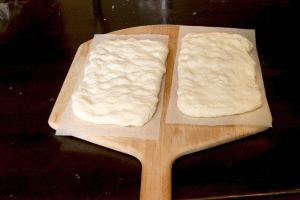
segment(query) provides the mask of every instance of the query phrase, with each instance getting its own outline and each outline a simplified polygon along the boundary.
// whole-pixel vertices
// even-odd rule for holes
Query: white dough
[[[111,124],[125,126],[141,126],[148,122],[152,117],[156,110],[156,106],[158,102],[158,96],[163,75],[166,70],[165,63],[168,53],[168,49],[164,43],[158,41],[130,39],[126,40],[105,41],[97,45],[95,49],[91,51],[89,58],[89,62],[86,67],[84,73],[84,78],[77,89],[72,96],[72,108],[74,113],[77,117],[86,121],[98,124]]]
[[[262,105],[262,96],[256,82],[256,64],[249,54],[253,48],[253,44],[245,38],[240,35],[215,32],[210,33],[190,33],[183,37],[181,44],[181,48],[178,60],[178,85],[177,95],[178,93],[177,105],[180,111],[188,116],[201,117],[216,117],[243,113],[254,110]]]

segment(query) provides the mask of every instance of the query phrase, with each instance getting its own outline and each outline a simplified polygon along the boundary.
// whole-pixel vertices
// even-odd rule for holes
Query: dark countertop
[[[177,0],[139,0],[84,1],[50,0],[0,0],[0,92],[0,199],[114,199],[139,199],[141,171],[141,164],[134,157],[99,146],[71,137],[57,137],[47,122],[54,104],[79,45],[90,39],[97,33],[105,33],[129,27],[157,24],[170,24],[256,29],[257,46],[264,79],[266,92],[273,119],[273,128],[243,139],[203,151],[191,154],[180,158],[174,163],[172,173],[172,191],[173,199],[212,199],[237,197],[251,199],[300,199],[300,164],[296,162],[300,149],[300,99],[297,94],[299,76],[296,71],[298,63],[296,53],[296,32],[293,27],[296,16],[296,7],[291,0],[257,0],[253,1],[241,0]]]

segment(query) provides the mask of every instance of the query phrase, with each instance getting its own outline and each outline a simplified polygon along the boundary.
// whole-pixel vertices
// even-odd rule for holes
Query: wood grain
[[[112,32],[109,34],[119,34],[123,35],[138,34],[154,34],[169,35],[169,54],[167,60],[167,68],[162,115],[159,140],[152,140],[136,138],[114,137],[102,137],[98,136],[88,137],[81,137],[79,138],[108,148],[132,155],[139,159],[142,164],[141,188],[140,199],[145,200],[171,200],[171,169],[173,162],[179,157],[191,153],[202,150],[233,141],[265,130],[269,127],[261,126],[249,126],[241,125],[219,126],[201,126],[173,124],[166,124],[165,121],[168,103],[170,98],[173,71],[176,54],[179,29],[180,25],[153,25],[149,26],[136,27]],[[61,117],[66,107],[69,100],[78,75],[82,67],[88,52],[91,40],[79,47],[54,107],[48,121],[50,126],[55,129],[57,128]]]

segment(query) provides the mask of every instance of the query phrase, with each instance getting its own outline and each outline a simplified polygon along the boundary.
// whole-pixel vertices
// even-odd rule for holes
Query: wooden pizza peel
[[[166,124],[165,121],[171,89],[174,64],[176,56],[178,36],[180,25],[151,25],[120,30],[109,33],[110,34],[128,35],[137,34],[152,34],[169,35],[169,53],[166,66],[167,70],[166,75],[162,114],[159,139],[153,140],[137,138],[122,137],[90,136],[78,137],[78,138],[118,151],[129,154],[139,159],[142,164],[142,170],[140,200],[171,200],[171,170],[173,162],[181,156],[233,141],[249,136],[268,129],[270,127],[255,125],[237,125],[215,126],[204,126],[181,124]],[[59,122],[68,103],[78,76],[85,61],[92,40],[84,43],[79,47],[61,90],[48,121],[49,125],[54,129],[58,128]]]

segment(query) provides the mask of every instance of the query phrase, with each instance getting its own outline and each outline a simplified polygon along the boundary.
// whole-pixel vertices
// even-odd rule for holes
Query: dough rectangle
[[[179,86],[177,92],[178,97],[177,101],[177,105],[180,111],[187,115],[195,117],[216,117],[243,113],[254,110],[262,105],[262,97],[256,82],[256,63],[248,53],[253,49],[253,45],[249,40],[238,34],[232,34],[217,32],[209,33],[190,33],[182,37],[180,54],[178,60],[178,82]]]
[[[256,50],[255,30],[251,29],[228,28],[220,27],[193,26],[192,26],[180,26],[179,34],[178,39],[177,51],[174,65],[171,92],[167,110],[166,119],[166,123],[177,124],[204,125],[212,126],[225,125],[261,125],[269,127],[272,127],[272,118],[265,92],[262,73],[259,60],[257,49]],[[250,53],[251,58],[253,58],[256,64],[257,81],[262,97],[263,102],[262,106],[250,112],[243,113],[234,115],[228,115],[217,117],[194,117],[183,114],[178,108],[177,105],[178,73],[177,69],[178,63],[178,58],[180,53],[181,45],[181,41],[184,36],[190,33],[210,33],[212,32],[219,32],[233,34],[237,34],[241,35],[246,38],[254,45],[253,49]]]
[[[77,117],[86,121],[98,124],[112,124],[124,126],[142,126],[150,120],[155,112],[163,74],[167,71],[165,64],[168,53],[168,49],[166,45],[160,41],[148,40],[137,40],[132,38],[125,40],[107,40],[100,43],[90,53],[89,58],[89,62],[86,67],[84,73],[84,77],[78,88],[72,96],[72,108],[74,113]]]

